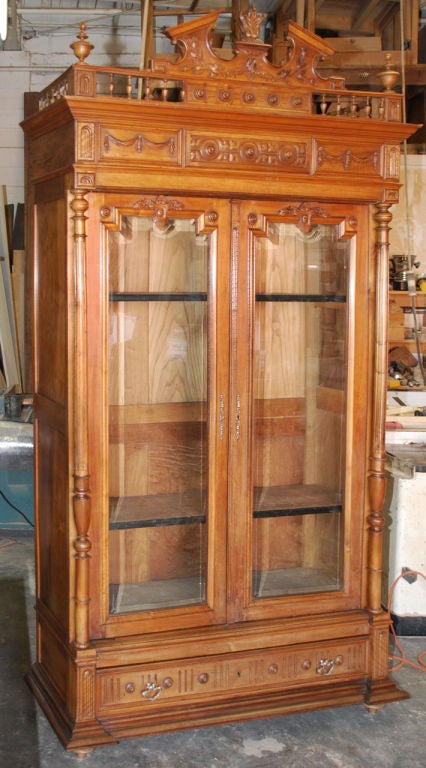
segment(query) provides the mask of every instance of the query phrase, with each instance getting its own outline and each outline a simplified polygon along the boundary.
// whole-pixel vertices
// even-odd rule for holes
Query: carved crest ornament
[[[317,71],[317,66],[324,58],[332,56],[334,49],[322,39],[289,19],[287,26],[282,59],[276,64],[270,60],[271,46],[261,40],[261,26],[265,17],[252,6],[240,16],[241,36],[224,55],[213,46],[213,31],[222,11],[216,10],[165,30],[165,34],[175,47],[174,58],[155,56],[146,69],[121,69],[110,67],[96,67],[85,62],[93,47],[87,38],[85,23],[81,24],[77,40],[70,45],[79,61],[40,94],[39,109],[43,109],[53,102],[72,95],[94,97],[105,91],[106,95],[134,100],[155,101],[175,101],[202,106],[222,105],[247,111],[264,112],[276,114],[320,114],[334,116],[372,118],[400,123],[402,111],[402,96],[391,90],[395,79],[384,79],[386,90],[382,92],[347,90],[342,76],[324,76]]]

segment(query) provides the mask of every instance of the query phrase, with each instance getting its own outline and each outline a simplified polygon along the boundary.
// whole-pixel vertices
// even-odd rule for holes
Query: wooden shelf
[[[333,591],[340,588],[340,580],[336,575],[332,575],[321,569],[301,567],[292,567],[288,568],[257,572],[253,573],[253,594],[255,598],[261,598],[285,595],[305,594],[322,592],[327,591]]]
[[[114,292],[109,294],[109,300],[113,302],[137,302],[141,301],[148,302],[165,302],[200,301],[207,301],[207,292],[142,292]]]
[[[346,295],[333,294],[329,295],[321,294],[271,293],[256,293],[256,301],[273,302],[294,302],[321,303],[342,304],[346,303]]]
[[[174,301],[178,302],[183,301],[207,301],[207,293],[203,292],[182,292],[178,293],[170,292],[114,292],[109,294],[109,300],[113,302],[137,302],[141,301],[150,302],[158,301],[169,302]],[[256,301],[273,302],[297,302],[337,304],[346,303],[346,296],[338,294],[316,294],[256,293]]]
[[[205,599],[205,583],[204,579],[193,577],[186,578],[168,579],[118,585],[110,585],[110,613],[123,613],[144,610],[154,610],[162,608],[171,608],[186,605],[203,603]]]
[[[206,519],[206,498],[197,491],[191,491],[180,494],[162,494],[114,498],[110,498],[110,530],[191,524],[196,523],[204,523]]]
[[[163,494],[114,498],[110,498],[110,530],[117,530],[202,523],[206,522],[206,495],[195,491],[180,494]],[[253,515],[255,519],[338,512],[342,510],[341,493],[316,485],[292,485],[267,488],[254,488],[254,510]]]
[[[337,491],[318,485],[290,485],[288,486],[278,486],[255,489],[254,500],[254,518],[276,517],[336,512],[342,511],[341,494]]]

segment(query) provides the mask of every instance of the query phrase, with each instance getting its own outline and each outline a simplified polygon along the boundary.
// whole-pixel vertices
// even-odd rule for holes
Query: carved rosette
[[[211,162],[227,164],[241,164],[271,167],[278,166],[282,167],[291,166],[305,171],[308,167],[309,159],[308,145],[304,142],[297,143],[276,141],[268,141],[252,139],[245,139],[222,137],[199,136],[192,134],[190,141],[190,161],[194,163],[203,162]]]
[[[104,220],[111,219],[116,209],[106,205],[101,207],[100,212],[100,218]]]

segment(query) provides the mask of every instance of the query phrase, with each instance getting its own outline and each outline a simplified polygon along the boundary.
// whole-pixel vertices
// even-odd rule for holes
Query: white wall
[[[2,113],[0,123],[0,184],[6,185],[8,203],[24,202],[23,190],[24,184],[23,159],[23,134],[19,124],[23,117],[23,93],[29,90],[29,60],[26,55],[15,51],[11,52],[3,51],[0,55],[0,101]]]
[[[390,236],[390,255],[401,254],[413,254],[420,265],[416,270],[418,274],[426,272],[426,155],[416,154],[408,154],[405,162],[404,157],[401,158],[401,181],[405,183],[405,164],[406,166],[408,183],[406,189],[404,186],[400,191],[400,203],[392,208],[393,218]]]

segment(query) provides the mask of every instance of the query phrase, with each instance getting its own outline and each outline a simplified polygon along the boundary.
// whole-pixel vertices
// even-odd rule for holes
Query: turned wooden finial
[[[83,21],[80,25],[80,31],[77,37],[78,39],[69,45],[73,50],[75,56],[76,56],[80,63],[85,63],[85,59],[87,58],[91,51],[95,46],[88,41],[88,36],[85,31],[86,29],[86,25]]]
[[[387,53],[385,57],[386,61],[386,69],[378,74],[378,76],[381,80],[387,91],[391,91],[396,82],[400,75],[398,71],[391,69],[391,62],[390,64],[391,54]]]

